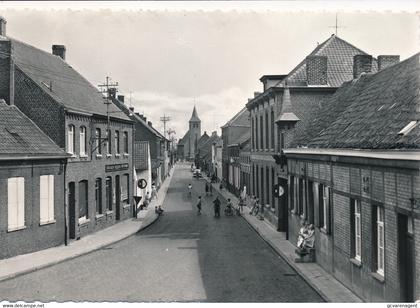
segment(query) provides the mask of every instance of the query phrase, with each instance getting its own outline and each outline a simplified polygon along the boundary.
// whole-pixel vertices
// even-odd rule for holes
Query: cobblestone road
[[[165,213],[155,224],[133,236],[109,247],[66,262],[0,283],[0,300],[82,301],[164,301],[241,302],[318,302],[322,301],[319,295],[253,231],[249,225],[240,217],[228,217],[214,218],[212,212],[212,197],[206,197],[204,193],[204,181],[192,179],[188,167],[179,166],[174,175],[164,203]],[[203,215],[197,216],[195,206],[198,194],[203,195]],[[193,184],[193,196],[188,198],[187,189],[188,182]]]

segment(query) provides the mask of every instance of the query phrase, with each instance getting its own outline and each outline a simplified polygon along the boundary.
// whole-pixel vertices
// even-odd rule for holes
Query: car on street
[[[197,178],[201,178],[202,176],[201,171],[198,167],[198,169],[195,169],[193,173],[193,177]]]

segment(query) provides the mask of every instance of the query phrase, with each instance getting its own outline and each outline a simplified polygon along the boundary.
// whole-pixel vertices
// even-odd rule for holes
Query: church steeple
[[[190,118],[189,122],[201,122],[201,121],[198,116],[195,105],[194,106],[191,118]]]

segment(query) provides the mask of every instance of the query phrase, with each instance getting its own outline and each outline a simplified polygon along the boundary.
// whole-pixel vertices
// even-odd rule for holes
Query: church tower
[[[197,152],[197,143],[201,136],[201,121],[198,116],[197,111],[195,105],[191,117],[189,121],[189,153],[188,158],[189,156],[190,160],[194,160]]]

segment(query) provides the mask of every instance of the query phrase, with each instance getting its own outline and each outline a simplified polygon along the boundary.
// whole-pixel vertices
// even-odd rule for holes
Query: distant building
[[[400,63],[398,56],[378,56],[378,73],[372,75],[367,68],[366,74],[355,74],[354,79],[343,84],[332,97],[323,101],[313,111],[311,123],[307,128],[296,134],[294,139],[284,151],[287,157],[287,167],[289,175],[289,239],[295,243],[302,219],[315,225],[315,246],[316,262],[346,286],[365,300],[371,302],[413,302],[420,297],[420,210],[420,177],[419,173],[420,161],[420,53],[412,57]],[[370,63],[372,58],[364,55],[363,62]],[[360,60],[360,56],[355,56],[355,65]]]
[[[61,45],[53,45],[51,54],[6,36],[4,32],[0,34],[0,98],[5,99],[7,104],[15,105],[61,148],[71,155],[68,161],[65,183],[68,216],[68,235],[70,239],[76,239],[87,234],[107,227],[119,221],[133,216],[131,183],[133,179],[132,156],[132,146],[133,126],[132,121],[121,112],[118,108],[111,104],[107,112],[106,101],[95,86],[91,84],[65,61],[66,48]]]
[[[366,62],[363,56],[367,54],[333,34],[332,36],[317,46],[312,52],[287,75],[265,75],[260,80],[263,84],[263,93],[256,92],[253,99],[249,100],[246,106],[250,113],[251,123],[251,190],[269,210],[265,211],[265,218],[281,231],[287,231],[288,218],[286,193],[280,198],[276,198],[273,192],[275,186],[279,185],[286,191],[288,180],[287,168],[283,154],[283,150],[293,141],[294,135],[306,130],[312,120],[313,112],[322,101],[333,94],[342,83],[353,78],[353,66],[356,74],[360,74],[369,66],[372,72],[377,71],[377,60],[370,58],[370,62]],[[360,56],[354,64],[353,59],[356,54]]]
[[[213,142],[212,145],[211,156],[213,157],[211,158],[212,164],[212,175],[214,174],[217,180],[217,182],[221,182],[222,180],[222,156],[223,142],[221,138],[219,138],[219,139]]]
[[[179,140],[178,145],[178,151],[177,151],[179,159],[184,160],[193,161],[195,160],[198,147],[198,142],[201,137],[201,121],[199,117],[195,105],[193,109],[192,115],[189,121],[189,129],[185,135]]]
[[[0,103],[0,211],[2,214],[0,220],[0,259],[7,258],[63,244],[65,240],[65,194],[64,190],[67,154],[61,149],[15,106],[7,106],[3,99]]]
[[[212,132],[211,136],[208,136],[206,132],[202,136],[199,141],[198,150],[196,161],[197,166],[201,168],[203,171],[208,172],[210,176],[213,175],[214,171],[212,165],[212,150],[213,144],[217,143],[220,139],[219,135],[218,137],[216,130]]]
[[[149,197],[151,197],[152,175],[152,169],[150,152],[149,143],[148,141],[134,141],[133,148],[134,174],[134,184],[133,182],[134,190],[134,196],[141,197],[139,204],[137,204],[136,212],[138,212],[138,208],[143,204],[146,199],[148,191],[150,193]],[[139,181],[143,182],[144,179],[146,185],[143,188],[139,187]]]

